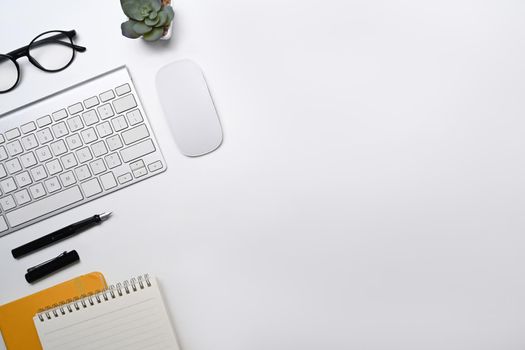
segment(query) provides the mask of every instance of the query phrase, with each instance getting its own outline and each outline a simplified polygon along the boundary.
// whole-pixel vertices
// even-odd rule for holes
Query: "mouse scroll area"
[[[210,93],[201,68],[191,60],[183,60],[171,63],[161,68],[157,74],[156,80],[157,90],[164,113],[175,141],[182,154],[191,157],[202,156],[215,150],[221,145],[223,138],[222,128]]]

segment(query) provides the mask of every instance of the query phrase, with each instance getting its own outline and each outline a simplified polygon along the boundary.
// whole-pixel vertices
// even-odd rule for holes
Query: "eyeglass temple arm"
[[[56,43],[72,48],[77,51],[82,52],[86,51],[86,47],[81,46],[74,44],[69,43],[71,42],[65,42],[57,39],[64,36],[64,34],[57,34],[47,38],[33,42],[31,46],[37,47],[49,43]],[[6,55],[16,58],[27,54],[30,45],[28,45],[8,53]],[[71,38],[75,36],[76,32],[74,30],[70,31],[64,33]]]

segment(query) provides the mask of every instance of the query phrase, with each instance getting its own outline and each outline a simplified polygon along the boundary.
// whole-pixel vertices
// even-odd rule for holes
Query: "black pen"
[[[72,224],[28,243],[16,248],[11,251],[14,258],[19,258],[40,249],[77,234],[84,230],[89,228],[107,219],[111,214],[111,212],[99,214]]]
[[[32,283],[49,275],[63,269],[72,264],[78,262],[80,258],[77,252],[74,250],[70,252],[65,251],[61,254],[55,258],[49,260],[28,269],[25,278],[28,283]]]

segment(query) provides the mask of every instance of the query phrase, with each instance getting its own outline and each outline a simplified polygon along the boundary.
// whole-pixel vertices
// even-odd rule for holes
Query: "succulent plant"
[[[121,24],[122,35],[129,38],[135,39],[142,36],[145,41],[155,41],[161,38],[165,33],[169,27],[174,17],[174,12],[172,7],[160,0],[120,0],[122,9],[129,20]]]

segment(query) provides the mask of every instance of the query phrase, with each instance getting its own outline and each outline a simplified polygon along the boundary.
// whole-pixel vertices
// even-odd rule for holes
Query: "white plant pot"
[[[159,40],[163,40],[165,41],[170,39],[172,35],[173,23],[173,21],[172,21],[167,31],[166,32]]]

